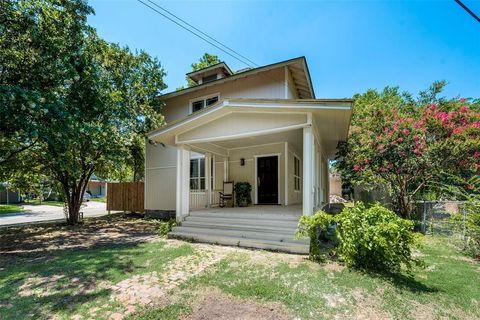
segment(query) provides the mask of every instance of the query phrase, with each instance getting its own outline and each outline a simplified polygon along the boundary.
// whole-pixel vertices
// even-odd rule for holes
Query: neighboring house
[[[0,183],[0,204],[13,204],[20,203],[22,200],[21,196],[19,191],[15,190],[8,189],[7,184],[8,183]]]
[[[316,99],[306,61],[303,57],[235,73],[223,62],[186,75],[199,85],[166,94],[161,97],[165,104],[162,112],[168,124],[146,135],[145,210],[148,215],[174,216],[182,225],[174,230],[173,235],[204,241],[283,250],[287,242],[293,245],[285,251],[298,252],[308,251],[308,246],[293,239],[293,232],[301,214],[309,215],[329,201],[328,159],[334,158],[338,142],[347,139],[353,101],[349,99]],[[211,209],[217,205],[224,181],[249,182],[252,186],[252,199],[255,207],[232,209]],[[283,234],[280,238],[274,234]]]
[[[335,196],[342,197],[342,180],[339,174],[330,174],[329,179],[329,194]]]
[[[107,187],[107,182],[99,179],[99,178],[94,175],[92,175],[91,179],[88,181],[86,191],[88,193],[93,197],[106,197]]]

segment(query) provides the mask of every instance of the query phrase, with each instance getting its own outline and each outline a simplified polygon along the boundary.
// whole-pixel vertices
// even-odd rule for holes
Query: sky
[[[167,1],[152,0],[166,9],[260,65],[269,64],[300,56],[306,57],[317,98],[347,98],[371,88],[380,90],[387,86],[399,86],[402,91],[408,91],[415,94],[425,89],[435,80],[446,80],[448,84],[443,94],[448,97],[467,97],[480,98],[480,24],[469,15],[453,0],[433,1]],[[179,27],[135,0],[89,0],[96,13],[89,17],[89,22],[103,39],[137,50],[141,49],[158,58],[167,73],[165,81],[168,86],[165,93],[185,84],[185,74],[191,70],[191,63],[196,61],[206,52],[216,54],[234,70],[243,69],[245,65]],[[480,15],[480,0],[462,0],[473,11]]]

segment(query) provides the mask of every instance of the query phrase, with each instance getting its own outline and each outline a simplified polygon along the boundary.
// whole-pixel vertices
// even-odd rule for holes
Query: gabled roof
[[[315,99],[315,95],[310,75],[306,61],[306,58],[302,56],[288,60],[239,72],[223,78],[215,80],[202,84],[179,90],[164,94],[160,96],[163,99],[169,98],[196,91],[201,89],[241,78],[282,67],[287,66],[289,69],[296,87],[298,96],[302,99]],[[208,67],[211,68],[217,67],[222,63]],[[194,73],[206,70],[204,69],[193,72]],[[186,76],[190,76],[191,73]]]

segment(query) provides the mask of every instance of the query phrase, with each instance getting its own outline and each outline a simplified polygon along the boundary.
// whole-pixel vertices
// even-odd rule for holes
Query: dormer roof
[[[225,62],[221,62],[199,70],[191,72],[186,74],[191,80],[198,84],[206,83],[208,81],[202,81],[206,78],[216,75],[216,76],[213,80],[221,79],[229,76],[234,75],[232,71]]]

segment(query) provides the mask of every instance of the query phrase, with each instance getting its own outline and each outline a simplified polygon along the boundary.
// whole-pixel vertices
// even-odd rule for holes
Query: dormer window
[[[208,96],[199,98],[191,101],[191,113],[193,113],[199,111],[216,103],[219,101],[219,94],[215,94]]]
[[[202,78],[202,83],[210,82],[216,80],[217,80],[217,74],[211,74],[213,75],[205,76]]]

